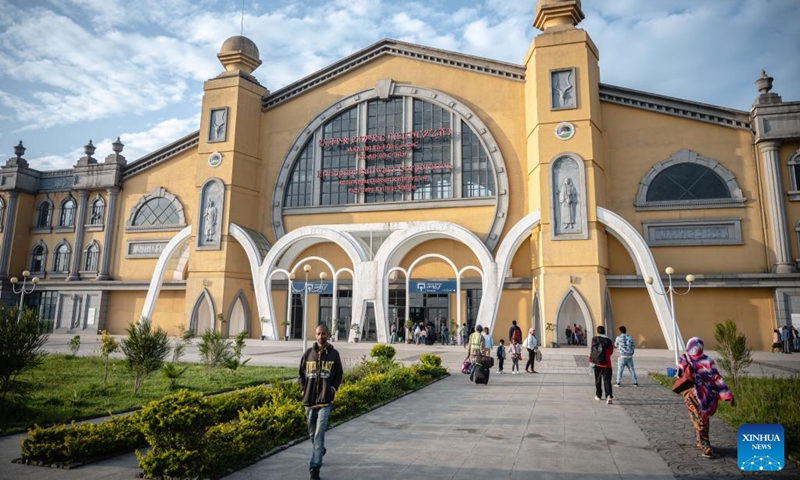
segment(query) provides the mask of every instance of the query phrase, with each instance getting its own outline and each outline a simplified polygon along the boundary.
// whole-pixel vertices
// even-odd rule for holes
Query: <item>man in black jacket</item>
[[[316,343],[305,351],[301,359],[299,371],[299,382],[302,393],[302,400],[305,408],[310,438],[312,442],[312,455],[309,467],[311,480],[320,480],[320,470],[322,463],[322,458],[325,453],[324,436],[336,391],[341,383],[343,375],[343,368],[339,353],[328,343],[329,333],[327,326],[323,324],[316,327]]]

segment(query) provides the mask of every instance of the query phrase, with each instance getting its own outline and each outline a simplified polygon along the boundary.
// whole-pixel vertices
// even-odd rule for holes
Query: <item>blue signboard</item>
[[[424,281],[412,280],[409,282],[410,286],[410,293],[456,293],[456,281]]]
[[[333,294],[333,281],[310,281],[307,283],[300,281],[292,281],[292,293],[298,294],[299,293],[304,293],[306,288],[308,294]]]

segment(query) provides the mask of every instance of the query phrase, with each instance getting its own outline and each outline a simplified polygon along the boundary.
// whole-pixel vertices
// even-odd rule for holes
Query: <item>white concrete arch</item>
[[[480,312],[484,311],[482,300],[479,312],[479,321],[486,322],[491,319],[492,323],[496,318],[497,313],[499,306],[499,302],[503,289],[505,278],[509,269],[514,256],[521,245],[525,241],[530,237],[531,229],[540,223],[541,219],[541,212],[538,209],[519,220],[508,232],[498,248],[496,256],[497,272],[497,283],[496,300],[490,306],[486,308],[486,317],[481,317]]]
[[[584,338],[591,338],[596,330],[595,323],[588,305],[583,297],[578,290],[571,286],[564,294],[559,302],[556,312],[555,318],[556,320],[556,332],[563,330],[562,325],[560,322],[561,316],[569,299],[572,298],[576,301],[584,320],[585,328]]]
[[[370,296],[365,294],[364,289],[355,287],[361,284],[362,271],[368,256],[366,252],[353,236],[348,233],[337,231],[338,226],[309,226],[296,229],[280,238],[272,247],[265,257],[255,277],[257,306],[261,320],[262,338],[273,340],[278,338],[278,332],[272,300],[271,275],[274,269],[291,265],[300,252],[316,244],[330,242],[336,244],[343,250],[354,266],[353,283],[353,318],[361,319],[364,309],[364,300]],[[335,271],[329,264],[331,272]]]
[[[482,283],[483,298],[479,310],[478,319],[485,317],[493,319],[494,315],[488,315],[484,312],[496,307],[497,281],[497,269],[491,253],[483,242],[470,231],[463,227],[449,222],[409,222],[406,229],[394,231],[380,247],[375,257],[375,261],[377,268],[377,276],[376,280],[378,284],[376,303],[381,308],[376,308],[376,325],[381,325],[378,329],[378,342],[387,342],[386,334],[388,330],[388,273],[394,270],[408,253],[417,246],[430,240],[439,239],[450,239],[460,242],[470,249],[477,259],[483,272]],[[493,322],[487,320],[485,324],[491,326]],[[380,334],[381,328],[384,333],[384,338]],[[463,319],[459,318],[458,322],[463,324]]]
[[[185,242],[187,241],[191,234],[191,226],[187,226],[175,235],[167,244],[159,257],[154,270],[142,310],[141,317],[152,319],[152,315],[159,292],[163,283],[163,278],[168,262],[177,249]]]
[[[658,268],[644,239],[635,228],[620,216],[602,207],[597,206],[597,220],[605,226],[609,232],[623,244],[633,259],[637,269],[637,273],[645,277],[650,276],[655,280],[652,285],[645,284],[656,314],[658,321],[669,349],[675,349],[675,342],[672,335],[672,319],[666,296],[657,292],[665,292]],[[678,330],[677,348],[683,348],[682,334]]]

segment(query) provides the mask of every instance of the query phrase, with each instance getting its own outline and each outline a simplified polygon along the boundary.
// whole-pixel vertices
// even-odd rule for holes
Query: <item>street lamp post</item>
[[[308,276],[311,270],[310,265],[306,264],[303,268],[305,275],[304,293],[303,318],[303,327],[302,331],[303,341],[303,352],[307,351],[307,329],[308,307]]]
[[[672,276],[674,273],[674,269],[672,267],[668,267],[664,270],[668,277],[668,286],[666,289],[669,295],[670,311],[671,318],[673,325],[673,337],[675,360],[677,366],[679,358],[679,345],[677,321],[676,319],[674,305],[674,295],[684,295],[688,294],[695,279],[694,275],[690,274],[685,277],[688,284],[688,289],[683,293],[675,291],[672,281]],[[648,275],[645,279],[645,282],[652,287],[654,292],[660,295],[667,295],[666,292],[659,292],[653,287],[654,279]]]
[[[327,276],[327,272],[322,271],[319,275],[320,281],[320,291],[322,291],[322,285],[325,280]],[[333,335],[331,331],[329,340],[332,341],[333,339]]]
[[[20,299],[18,315],[18,322],[21,317],[22,311],[24,303],[24,296],[33,292],[39,282],[39,278],[34,276],[31,280],[31,286],[29,290],[27,287],[27,283],[30,272],[26,270],[22,272],[23,280],[21,287],[18,292],[16,285],[19,281],[17,277],[13,277],[9,280],[12,285],[12,289],[15,294],[20,294]]]
[[[288,341],[291,335],[292,315],[292,309],[293,287],[293,282],[295,278],[295,274],[293,272],[288,275],[287,304],[287,312],[285,330],[285,341]]]

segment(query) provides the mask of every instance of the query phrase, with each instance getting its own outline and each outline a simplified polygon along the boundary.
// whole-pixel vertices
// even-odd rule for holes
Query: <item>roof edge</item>
[[[336,78],[371,60],[384,55],[392,55],[417,59],[423,61],[462,69],[517,81],[525,81],[525,68],[521,65],[455,52],[418,45],[391,39],[383,39],[332,64],[278,90],[262,98],[262,111],[267,110],[288,100],[313,87],[323,84]]]
[[[620,87],[600,83],[600,100],[607,102],[631,107],[720,125],[727,127],[750,131],[750,116],[748,112],[661,95]]]
[[[199,144],[199,130],[182,137],[176,141],[171,143],[132,162],[125,167],[122,174],[122,179],[125,180],[135,175],[153,167],[183,151]]]

